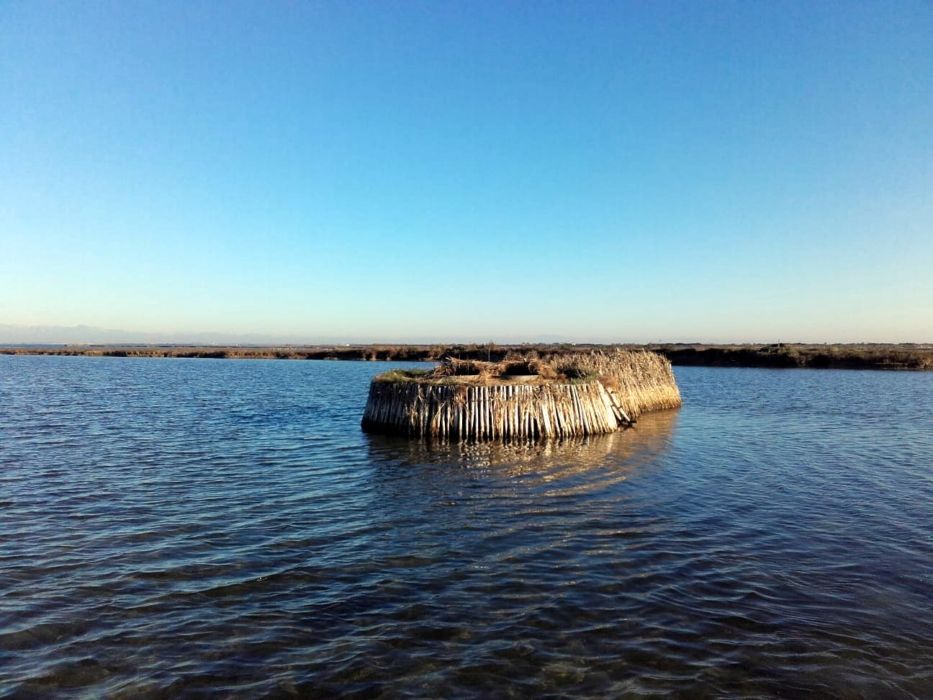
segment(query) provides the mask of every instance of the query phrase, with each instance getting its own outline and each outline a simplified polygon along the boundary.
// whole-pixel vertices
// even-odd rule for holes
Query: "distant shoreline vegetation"
[[[686,366],[835,369],[933,370],[933,344],[755,344],[728,345],[686,344],[609,345],[587,344],[467,344],[403,345],[399,344],[345,345],[228,346],[119,344],[99,345],[8,345],[0,346],[0,354],[127,357],[241,359],[437,361],[446,357],[468,360],[501,361],[510,353],[545,353],[578,352],[585,349],[651,350],[667,357],[673,365]]]

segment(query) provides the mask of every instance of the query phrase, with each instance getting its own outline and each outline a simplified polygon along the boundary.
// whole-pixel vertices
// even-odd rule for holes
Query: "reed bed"
[[[457,439],[523,439],[582,436],[612,432],[633,423],[644,412],[681,406],[681,400],[669,362],[653,353],[617,351],[612,353],[593,352],[547,357],[532,355],[508,357],[497,363],[445,358],[434,370],[394,370],[373,379],[361,425],[368,431]]]

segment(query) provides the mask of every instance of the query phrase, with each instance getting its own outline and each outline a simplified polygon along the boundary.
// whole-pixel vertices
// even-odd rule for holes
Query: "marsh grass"
[[[647,346],[621,346],[552,344],[497,345],[493,344],[441,345],[313,345],[257,346],[139,345],[50,345],[40,346],[18,345],[0,346],[0,354],[79,355],[94,356],[236,359],[439,361],[445,358],[498,362],[511,357],[533,356],[574,355],[589,351],[610,354],[617,349],[629,352],[648,350],[664,355],[676,365],[833,369],[933,370],[933,345],[912,343],[894,344],[781,344],[712,345],[694,344],[658,344]]]

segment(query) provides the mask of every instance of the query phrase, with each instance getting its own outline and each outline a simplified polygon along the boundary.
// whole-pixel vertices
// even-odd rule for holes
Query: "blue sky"
[[[35,2],[0,3],[0,325],[86,325],[172,335],[210,332],[273,338],[370,340],[815,341],[933,341],[933,5],[923,2],[611,2],[325,2]]]

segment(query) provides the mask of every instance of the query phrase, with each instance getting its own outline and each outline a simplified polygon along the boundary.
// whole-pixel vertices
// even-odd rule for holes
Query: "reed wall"
[[[633,419],[644,413],[681,407],[682,401],[670,361],[658,354],[646,351],[631,351],[617,350],[613,352],[588,352],[555,357],[551,360],[559,369],[563,366],[573,366],[596,374],[621,408]]]
[[[623,419],[613,405],[613,400],[599,381],[581,383],[509,384],[475,385],[380,381],[372,382],[362,423],[365,430],[416,436],[427,436],[456,439],[528,439],[542,437],[566,437],[608,433],[617,430]]]

